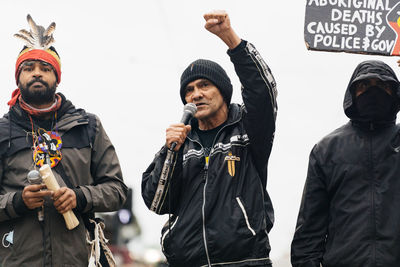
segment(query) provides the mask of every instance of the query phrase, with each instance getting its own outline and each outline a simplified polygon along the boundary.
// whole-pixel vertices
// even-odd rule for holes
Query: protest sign
[[[305,41],[308,49],[312,50],[331,51],[338,51],[354,53],[376,54],[390,56],[400,56],[400,0],[306,0],[306,14],[304,30],[305,34]]]

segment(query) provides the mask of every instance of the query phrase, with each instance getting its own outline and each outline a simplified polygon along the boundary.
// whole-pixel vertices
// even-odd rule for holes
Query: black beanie
[[[180,95],[183,103],[186,104],[185,97],[185,91],[187,84],[197,79],[205,78],[213,83],[219,90],[226,104],[229,106],[231,100],[233,88],[231,82],[224,69],[218,64],[210,60],[198,59],[190,64],[184,71],[181,76],[180,89]]]

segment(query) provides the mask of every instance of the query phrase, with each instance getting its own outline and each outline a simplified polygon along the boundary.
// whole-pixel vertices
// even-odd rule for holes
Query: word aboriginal
[[[315,5],[316,6],[327,6],[327,5],[340,7],[341,8],[355,8],[360,9],[360,8],[364,9],[381,10],[383,11],[392,9],[389,6],[389,0],[383,1],[385,0],[309,0],[308,3],[309,6]]]

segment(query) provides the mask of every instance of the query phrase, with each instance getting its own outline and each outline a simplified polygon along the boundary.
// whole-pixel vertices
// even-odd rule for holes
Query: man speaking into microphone
[[[273,225],[274,218],[272,204],[266,189],[267,179],[267,167],[275,130],[276,106],[276,84],[269,68],[253,45],[239,38],[232,28],[228,14],[223,11],[215,11],[204,15],[206,29],[220,38],[228,47],[228,53],[242,85],[243,105],[231,103],[232,89],[231,81],[222,67],[213,61],[201,59],[192,62],[182,73],[180,87],[180,96],[184,104],[193,102],[198,110],[187,126],[183,123],[172,124],[166,131],[166,144],[157,154],[154,160],[143,174],[142,187],[142,195],[147,207],[159,214],[170,214],[169,220],[162,230],[161,245],[170,266],[270,266],[268,233]]]

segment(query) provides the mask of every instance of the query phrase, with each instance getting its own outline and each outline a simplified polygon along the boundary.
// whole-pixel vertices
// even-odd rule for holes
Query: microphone
[[[184,106],[183,113],[183,114],[180,122],[186,125],[189,121],[195,114],[197,112],[197,108],[195,104],[193,103],[188,103]],[[178,143],[174,142],[171,145],[171,146],[170,150],[174,150],[177,144]]]
[[[42,178],[40,175],[39,171],[35,170],[32,170],[28,173],[27,178],[28,182],[32,185],[38,185],[42,184]],[[38,209],[38,219],[40,222],[44,220],[44,213],[43,206],[39,208]]]

